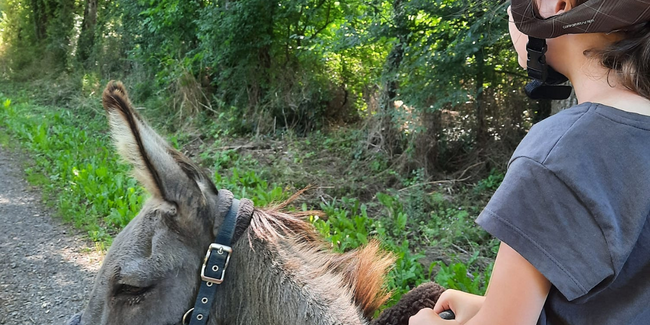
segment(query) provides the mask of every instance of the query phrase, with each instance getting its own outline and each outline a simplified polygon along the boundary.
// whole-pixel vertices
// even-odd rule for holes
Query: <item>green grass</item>
[[[4,99],[4,104],[0,113],[0,125],[4,130],[0,138],[14,140],[31,156],[30,164],[25,170],[27,180],[32,184],[43,188],[45,202],[56,207],[61,218],[88,232],[89,237],[103,245],[110,245],[113,236],[131,220],[138,212],[145,196],[142,190],[128,174],[128,167],[118,162],[107,134],[107,124],[103,115],[92,112],[73,114],[70,110],[39,106],[26,103],[12,103],[8,99]]]
[[[0,133],[0,145],[5,147],[9,147],[10,146],[11,138],[8,134],[2,133]]]

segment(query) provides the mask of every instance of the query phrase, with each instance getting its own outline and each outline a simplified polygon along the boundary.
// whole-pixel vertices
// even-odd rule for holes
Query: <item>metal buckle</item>
[[[190,323],[186,321],[186,318],[190,315],[191,315],[194,310],[194,308],[190,308],[183,316],[182,321],[182,325],[183,325],[189,324]]]
[[[211,282],[217,284],[221,284],[223,281],[225,276],[225,272],[228,266],[229,262],[232,252],[232,248],[228,246],[212,243],[209,247],[206,254],[201,270],[201,279],[206,282]],[[222,274],[220,279],[212,278],[205,275],[205,269],[209,259],[211,255],[215,249],[219,255],[223,255],[224,251],[227,253],[226,261],[223,269]]]

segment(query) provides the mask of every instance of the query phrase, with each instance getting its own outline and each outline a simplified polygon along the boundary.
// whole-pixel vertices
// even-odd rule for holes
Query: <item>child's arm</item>
[[[515,325],[536,324],[538,320],[547,297],[551,286],[550,282],[531,264],[518,253],[506,244],[502,243],[498,252],[484,303],[478,313],[467,325],[490,324]]]
[[[540,272],[518,253],[503,242],[498,252],[485,300],[475,316],[464,324],[471,325],[490,325],[494,324],[505,325],[532,325],[536,324],[549,292],[551,284]],[[411,318],[410,325],[462,324],[457,321],[446,321],[439,318],[432,309],[422,311]],[[458,319],[467,318],[457,314]],[[463,312],[461,307],[458,311]]]

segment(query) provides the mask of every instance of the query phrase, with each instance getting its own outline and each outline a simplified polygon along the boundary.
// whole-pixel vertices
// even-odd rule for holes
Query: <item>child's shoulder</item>
[[[607,106],[595,103],[583,103],[562,111],[534,125],[515,151],[512,160],[521,157],[527,157],[543,164],[552,158],[562,159],[572,156],[587,159],[592,156],[601,156],[607,153],[612,153],[612,147],[618,147],[622,150],[633,149],[635,142],[645,147],[650,139],[650,117],[626,112]],[[620,143],[625,143],[629,146],[621,148]]]
[[[557,145],[561,140],[566,141],[565,137],[569,132],[574,133],[576,127],[580,128],[584,126],[584,122],[576,125],[579,120],[583,118],[590,109],[592,105],[588,104],[581,104],[562,111],[543,120],[534,125],[518,146],[512,157],[513,160],[518,157],[527,157],[542,163],[549,154]]]

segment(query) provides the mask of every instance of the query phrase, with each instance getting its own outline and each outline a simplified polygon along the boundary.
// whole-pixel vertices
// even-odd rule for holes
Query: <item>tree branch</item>
[[[332,2],[330,1],[328,5],[328,6],[325,23],[321,28],[311,35],[310,35],[309,39],[313,38],[325,29],[326,29],[329,24],[331,23],[330,18],[330,17]]]
[[[495,70],[497,69],[493,70],[496,73],[500,73],[515,76],[515,77],[526,78],[526,79],[529,78],[528,76],[517,72],[515,72],[504,70]]]

